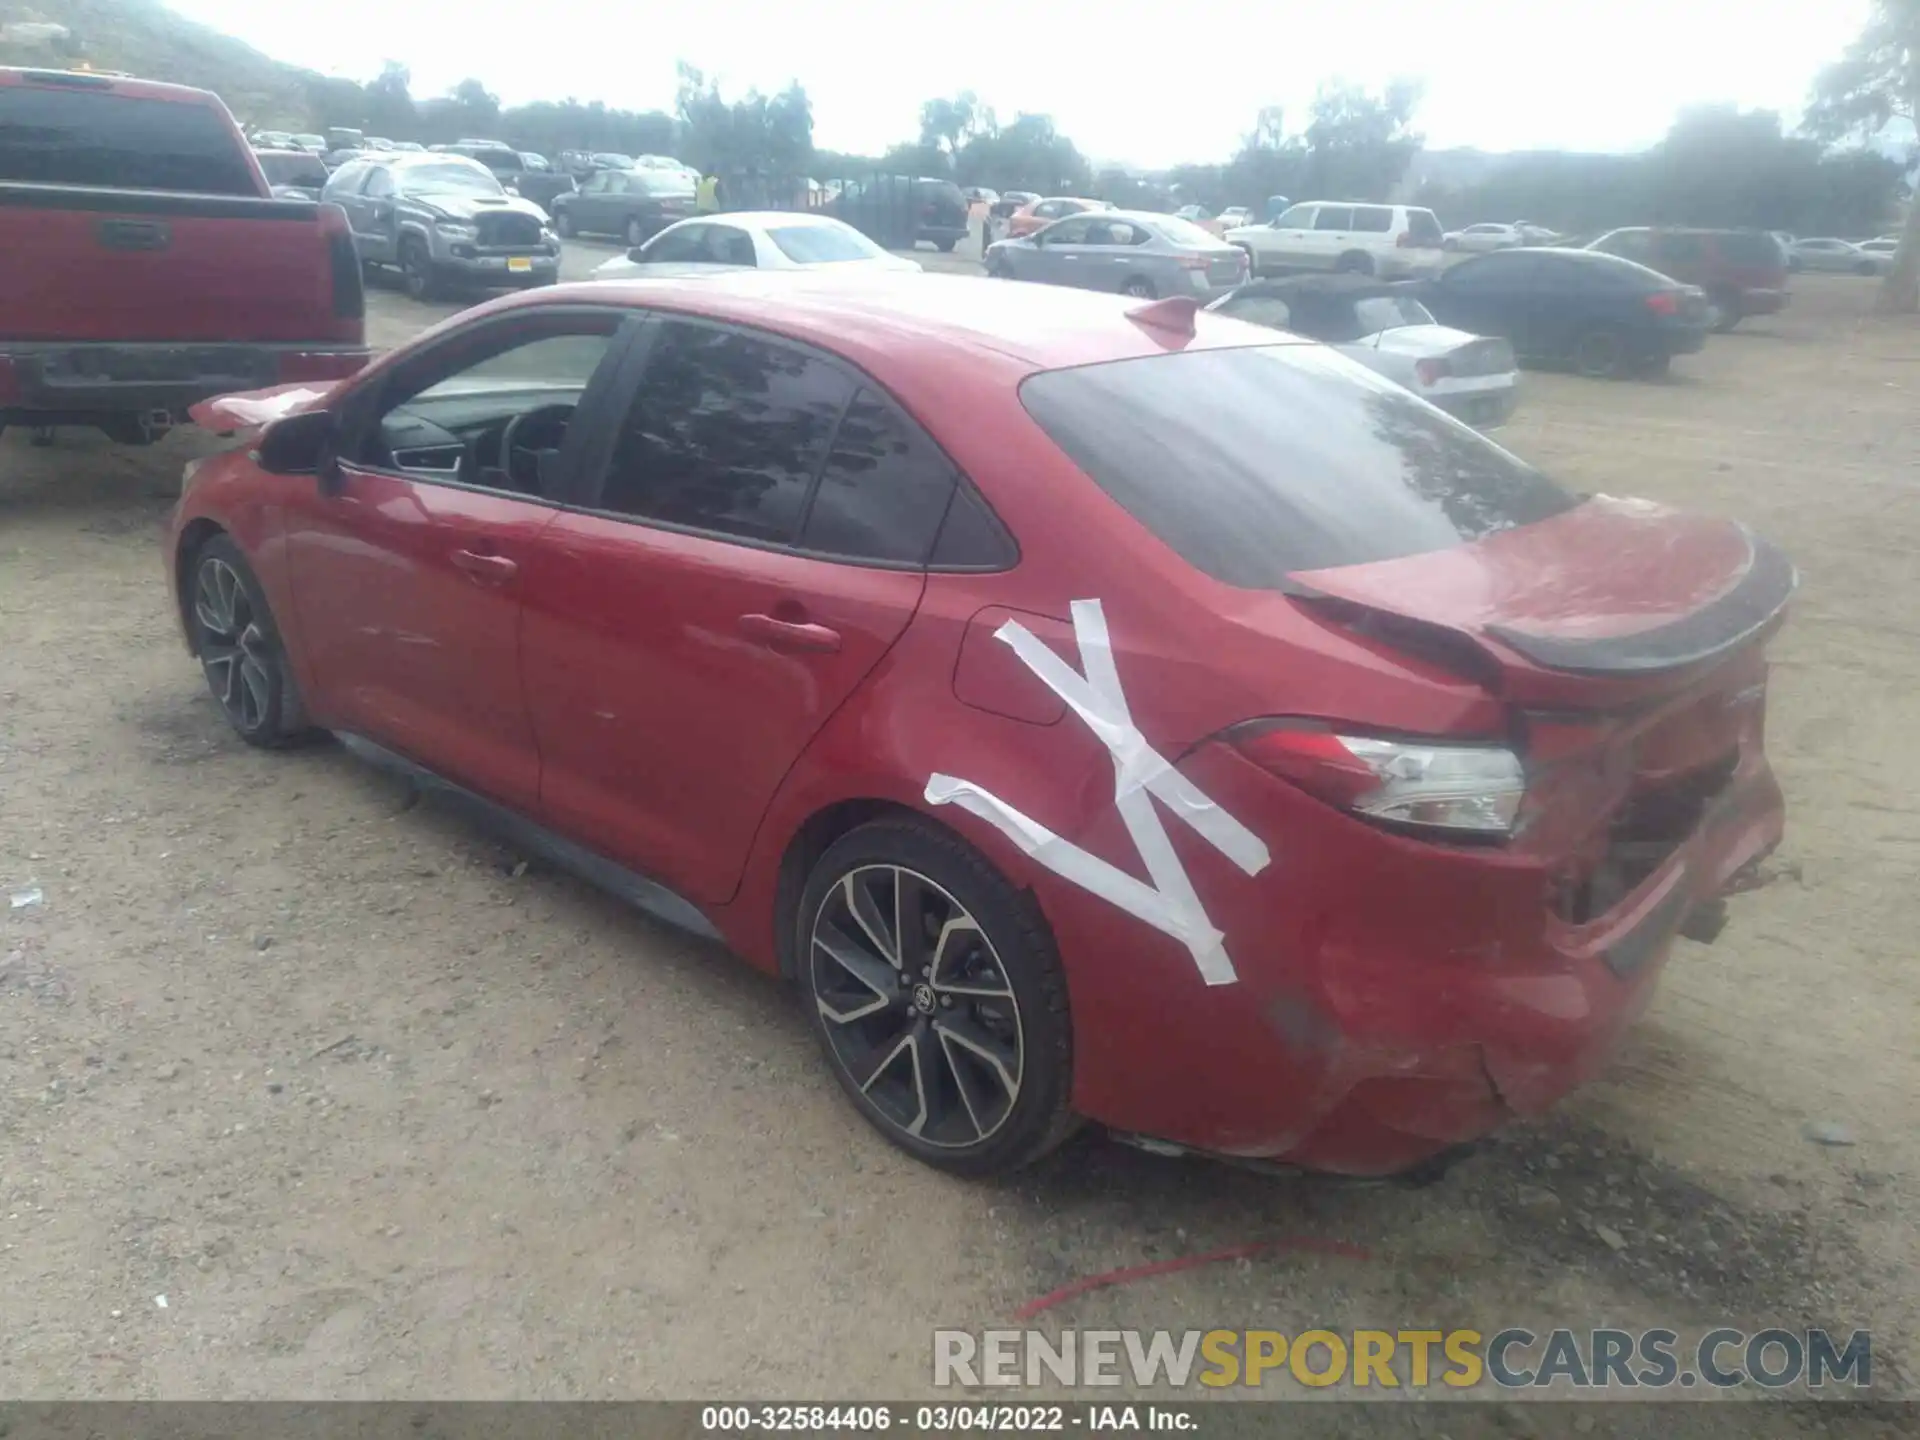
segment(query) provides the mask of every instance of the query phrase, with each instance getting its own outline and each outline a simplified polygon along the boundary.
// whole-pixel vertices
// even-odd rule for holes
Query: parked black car
[[[518,195],[539,206],[550,215],[554,213],[554,201],[558,196],[572,191],[575,183],[570,175],[530,165],[524,155],[502,142],[463,140],[447,145],[434,147],[437,152],[461,155],[475,160],[488,167],[509,193]]]
[[[635,157],[612,152],[593,152],[569,150],[561,152],[557,159],[557,168],[571,175],[578,181],[599,170],[611,169],[624,171],[635,168]]]
[[[555,199],[552,211],[555,226],[562,238],[587,233],[619,236],[630,246],[638,246],[669,225],[694,213],[695,191],[682,175],[671,170],[596,170],[579,183],[578,188]]]
[[[888,248],[910,248],[920,241],[928,241],[947,253],[968,235],[968,206],[962,191],[951,181],[937,178],[879,175],[863,180],[849,180],[829,207],[829,212]]]
[[[256,156],[276,198],[312,201],[317,201],[328,180],[329,170],[324,161],[309,151],[297,149],[262,149],[256,151]]]
[[[1440,323],[1479,335],[1505,337],[1522,358],[1571,364],[1581,373],[1597,377],[1664,373],[1674,355],[1700,351],[1713,324],[1713,311],[1704,293],[1635,263],[1599,252],[1542,248],[1517,248],[1475,257],[1405,288],[1420,298]]]

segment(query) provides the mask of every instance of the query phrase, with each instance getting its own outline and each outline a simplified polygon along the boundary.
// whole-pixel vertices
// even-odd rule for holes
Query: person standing
[[[702,214],[713,214],[719,211],[719,178],[713,174],[707,174],[701,179],[696,188],[696,212]]]

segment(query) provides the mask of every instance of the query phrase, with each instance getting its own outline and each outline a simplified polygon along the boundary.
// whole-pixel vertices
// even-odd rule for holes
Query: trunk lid
[[[1646,501],[1596,497],[1555,517],[1498,531],[1450,549],[1293,575],[1304,600],[1327,604],[1387,636],[1442,635],[1470,643],[1481,657],[1481,672],[1501,694],[1524,703],[1607,705],[1668,690],[1763,637],[1775,626],[1798,581],[1784,554],[1733,522],[1679,513]]]

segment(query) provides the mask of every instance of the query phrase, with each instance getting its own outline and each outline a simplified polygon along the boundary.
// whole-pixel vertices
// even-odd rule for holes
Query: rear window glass
[[[269,182],[278,185],[289,185],[322,189],[328,181],[328,172],[319,157],[301,154],[261,154],[257,157]]]
[[[1776,268],[1784,266],[1786,257],[1783,247],[1771,236],[1763,233],[1741,232],[1729,232],[1716,237],[1716,246],[1724,260],[1735,265],[1765,268]]]
[[[251,196],[261,193],[240,142],[220,112],[207,105],[129,97],[88,89],[62,89],[0,85],[0,181]]]
[[[1297,345],[1214,350],[1127,360],[1034,375],[1021,386],[1021,400],[1036,422],[1102,489],[1190,564],[1219,581],[1246,588],[1281,588],[1291,572],[1366,563],[1447,548],[1503,529],[1542,520],[1572,507],[1574,498],[1517,458],[1384,379],[1325,351]]]
[[[1445,238],[1436,216],[1428,209],[1409,209],[1407,213],[1409,235],[1417,243],[1423,245],[1440,245]]]
[[[886,253],[856,230],[824,225],[773,226],[766,233],[783,255],[798,264],[822,264],[870,260]]]
[[[1433,317],[1419,301],[1406,296],[1381,295],[1361,298],[1355,302],[1354,313],[1363,335],[1400,327],[1430,325],[1434,323]]]
[[[1193,249],[1217,249],[1224,243],[1217,237],[1198,225],[1175,216],[1160,216],[1152,222],[1165,238],[1177,245]]]

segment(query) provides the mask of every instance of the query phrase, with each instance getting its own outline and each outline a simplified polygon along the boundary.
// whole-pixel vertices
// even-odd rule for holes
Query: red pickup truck
[[[363,278],[344,213],[332,205],[274,199],[254,155],[222,101],[206,91],[99,74],[0,68],[0,426],[95,426],[117,441],[144,443],[185,418],[187,407],[209,396],[284,382],[338,379],[367,362]]]

